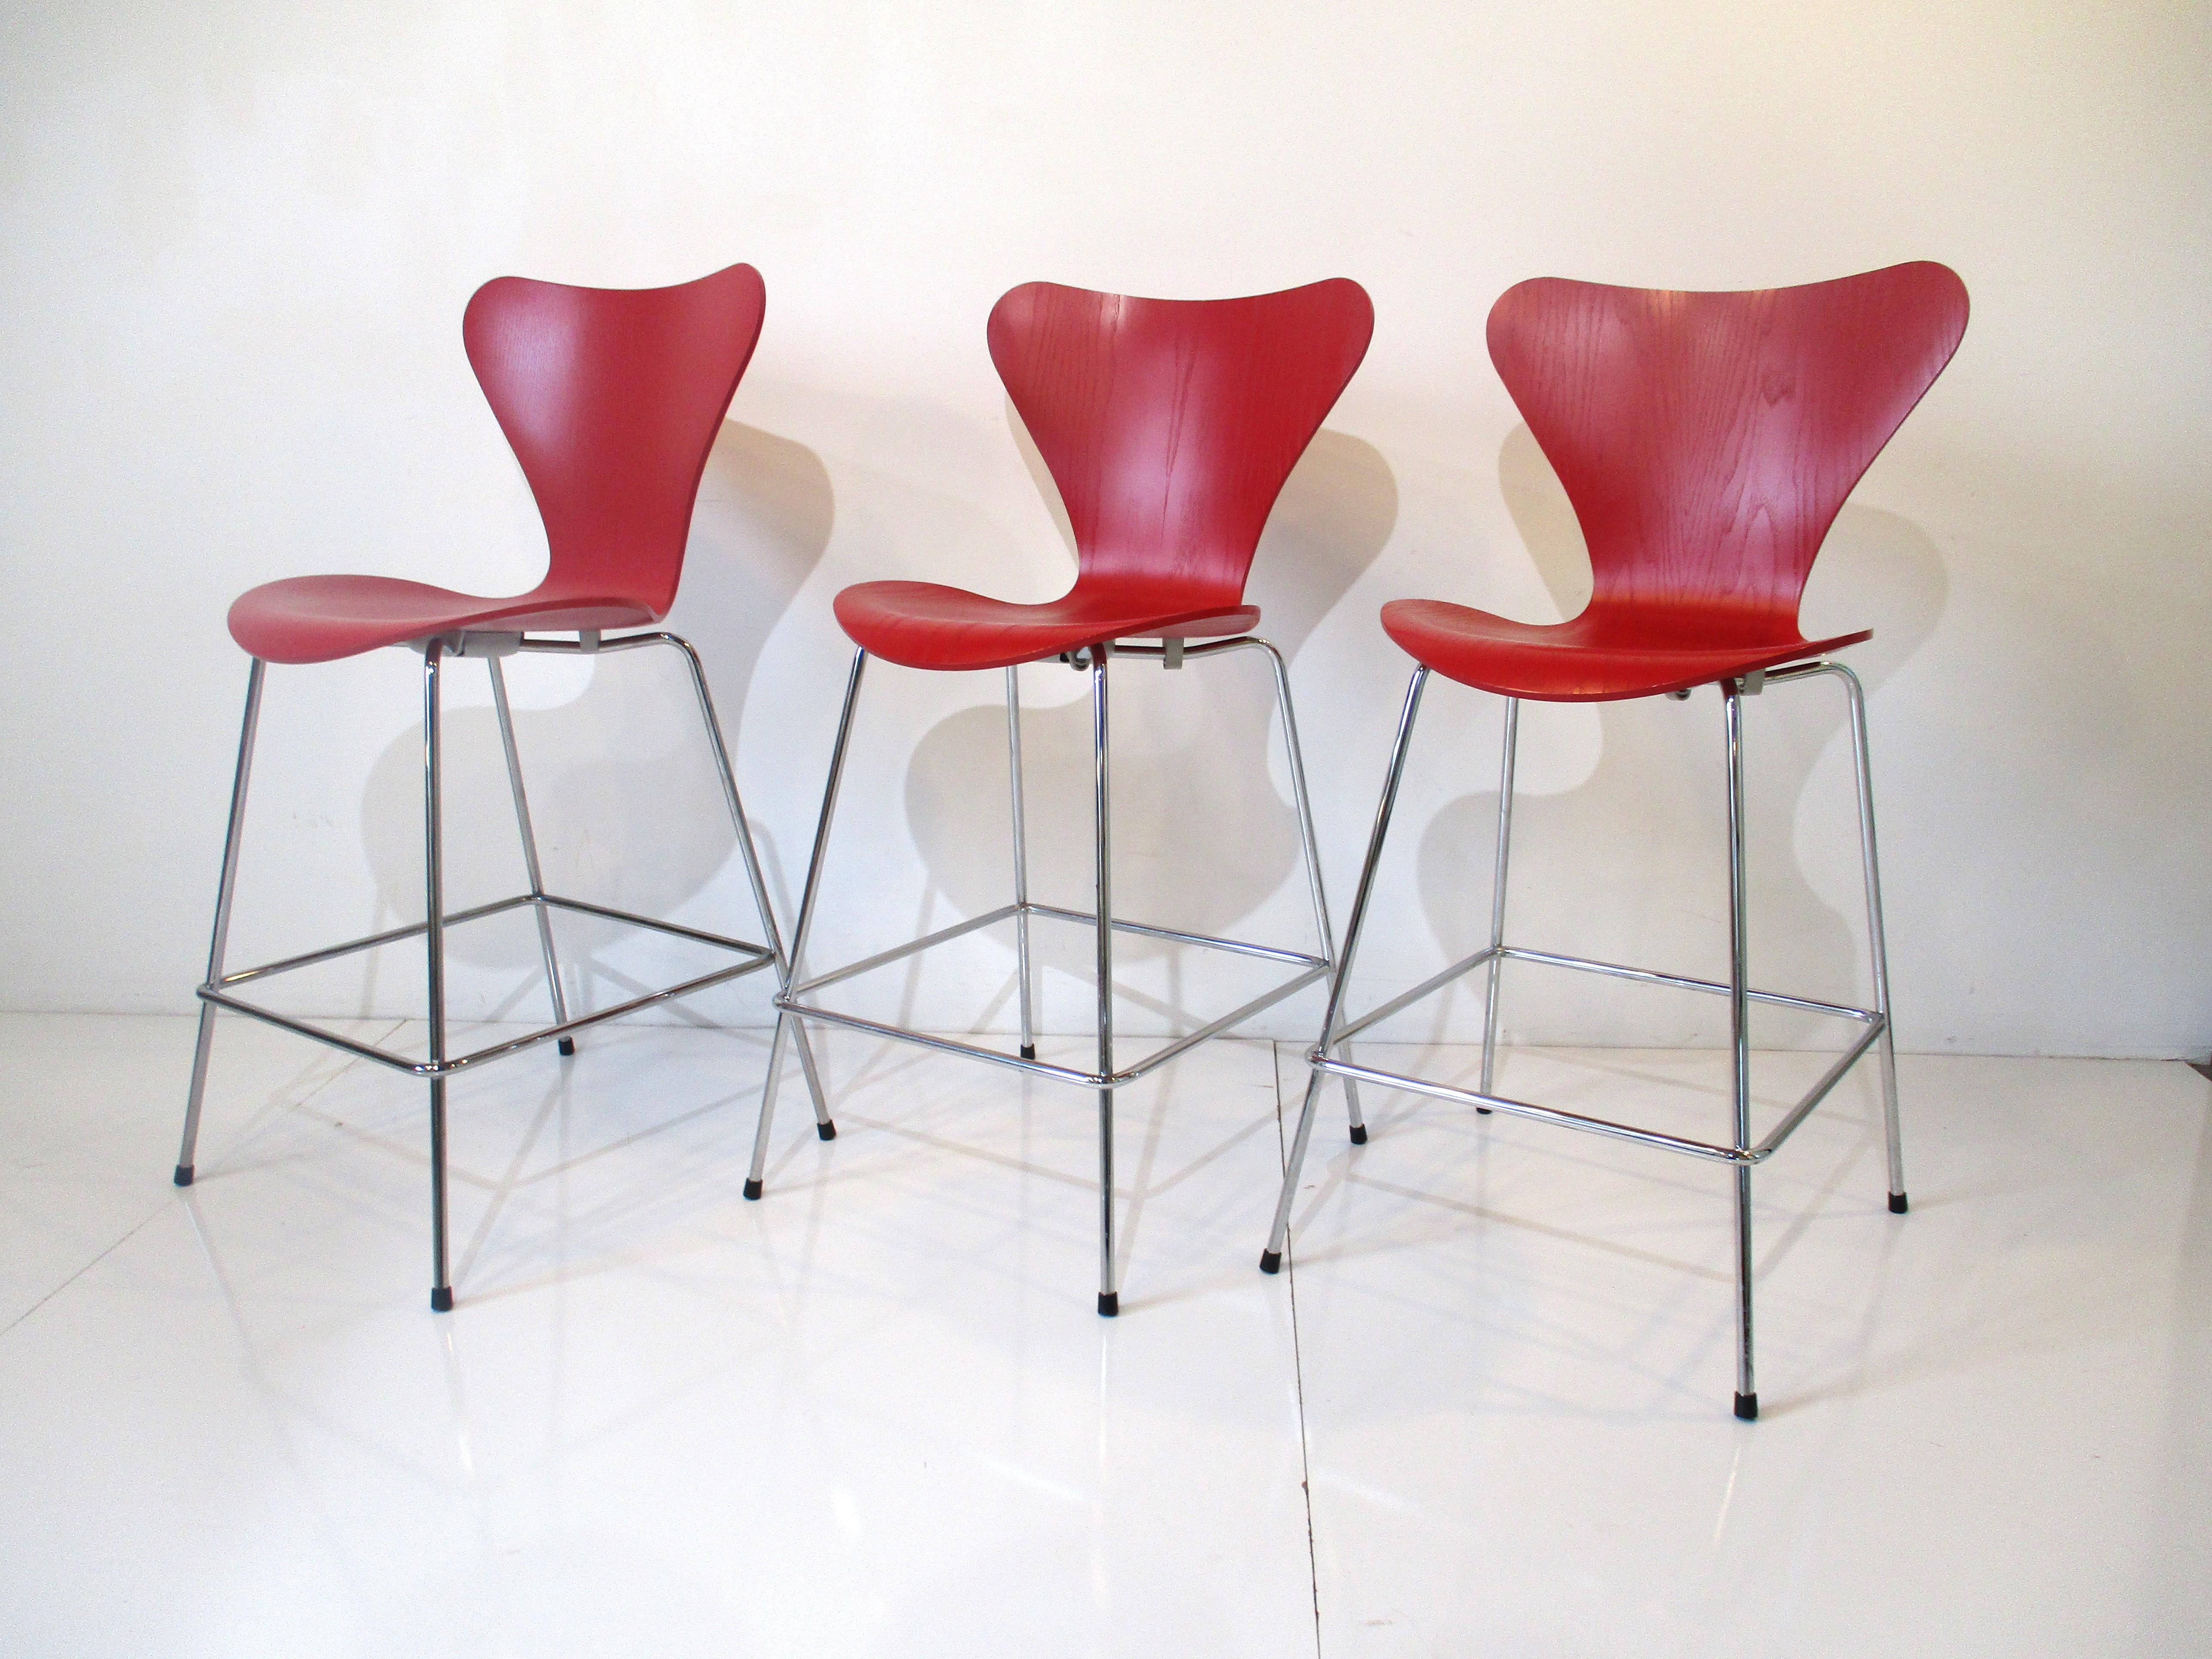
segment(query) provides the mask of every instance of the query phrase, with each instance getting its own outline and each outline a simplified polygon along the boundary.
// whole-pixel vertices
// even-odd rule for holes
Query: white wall
[[[769,283],[767,331],[711,465],[676,625],[705,651],[783,896],[796,888],[847,653],[828,604],[851,580],[908,574],[1047,598],[1072,568],[982,349],[988,305],[1023,279],[1200,297],[1352,275],[1376,301],[1375,347],[1270,527],[1253,588],[1292,663],[1340,916],[1407,667],[1374,620],[1387,599],[1433,593],[1534,618],[1572,611],[1588,580],[1570,515],[1485,356],[1485,310],[1509,283],[1540,272],[1689,288],[1787,284],[1926,256],[1960,270],[1976,307],[1962,353],[1845,509],[1806,599],[1810,628],[1877,627],[1855,659],[1870,685],[1900,1037],[1914,1048],[2172,1054],[2212,1043],[2207,595],[2212,52],[2201,5],[1565,3],[855,4],[193,5],[20,0],[0,17],[0,542],[10,598],[0,1006],[185,1010],[204,952],[245,665],[222,623],[238,591],[282,574],[354,568],[497,592],[527,586],[544,556],[526,490],[468,374],[457,327],[468,293],[495,273],[643,286],[750,259]],[[1717,702],[1529,710],[1516,936],[1699,969],[1721,963]],[[247,959],[409,916],[419,902],[411,658],[273,672],[235,947]],[[551,874],[582,894],[736,923],[744,893],[669,667],[633,659],[514,671]],[[1255,665],[1163,675],[1128,664],[1119,678],[1120,891],[1127,912],[1300,939],[1302,890]],[[1006,875],[998,683],[881,670],[862,721],[817,959],[998,900]],[[1841,708],[1818,688],[1752,707],[1758,970],[1772,982],[1844,992],[1859,926]],[[1441,686],[1408,791],[1364,984],[1403,984],[1484,929],[1497,705]],[[1040,891],[1079,903],[1088,844],[1075,676],[1026,670]],[[519,879],[481,681],[457,674],[451,892],[465,902]],[[1524,977],[1508,1024],[1528,1036],[1709,1041],[1718,1009]],[[986,944],[878,1000],[945,1024],[1007,1017],[1009,952]],[[465,1006],[535,1012],[527,933],[454,945]],[[413,961],[297,994],[327,1006],[407,1006]],[[1219,1007],[1227,981],[1139,959],[1133,977],[1165,1006]],[[1052,1024],[1081,1024],[1081,957],[1052,975]],[[601,965],[641,978],[665,966],[655,952],[610,949]],[[707,1011],[759,1020],[759,982]],[[1310,996],[1272,1029],[1308,1033]]]

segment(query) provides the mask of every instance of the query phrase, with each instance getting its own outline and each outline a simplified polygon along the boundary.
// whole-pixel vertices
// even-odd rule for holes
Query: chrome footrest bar
[[[1010,905],[960,922],[846,966],[793,985],[790,994],[794,996],[836,984],[1016,915],[1022,907]]]
[[[545,894],[540,902],[555,908],[619,921],[716,948],[745,952],[769,958],[773,954],[771,947],[582,901]]]
[[[1177,1038],[1133,1066],[1108,1072],[1086,1072],[799,1002],[799,996],[853,978],[1009,919],[1039,917],[1096,928],[1096,918],[1091,914],[1041,903],[1018,902],[973,917],[860,961],[799,982],[775,1001],[779,1010],[794,1016],[974,1058],[1079,1086],[1111,1089],[1138,1080],[1180,1054],[1325,976],[1332,965],[1320,956],[1116,919],[1110,923],[1112,932],[1160,939],[1297,966],[1304,970],[1284,984],[1195,1030]]]
[[[1168,928],[1117,918],[1111,924],[1114,932],[1187,944],[1296,965],[1327,968],[1325,958],[1310,953]],[[1023,908],[1030,915],[1046,916],[1085,927],[1096,927],[1096,918],[1089,913],[1032,902]]]
[[[789,994],[793,998],[843,981],[1004,921],[1024,917],[1045,917],[1088,927],[1096,926],[1091,914],[1036,902],[1022,902],[1000,907],[861,960],[793,984]],[[1318,955],[1168,928],[1116,918],[1111,925],[1115,932],[1182,943],[1300,967],[1326,970],[1330,964]],[[792,1012],[811,1013],[817,1011],[792,1006]]]
[[[1773,1131],[1753,1149],[1747,1163],[1761,1162],[1782,1145],[1805,1118],[1826,1097],[1852,1066],[1889,1032],[1886,1016],[1875,1015],[1858,1041],[1838,1058],[1820,1082],[1789,1112]]]
[[[981,929],[1026,915],[1047,915],[1057,922],[1073,922],[1079,927],[1097,927],[1097,919],[1088,911],[1024,902],[1020,905],[1003,905],[906,943],[805,979],[791,988],[794,998],[851,980]],[[1182,945],[1198,945],[1209,951],[1229,951],[1236,956],[1255,956],[1265,962],[1326,969],[1330,964],[1309,951],[1287,951],[1280,947],[1184,931],[1115,918],[1114,933],[1135,933],[1142,938],[1159,938]],[[790,1005],[791,1013],[814,1013],[814,1010]]]
[[[1173,1040],[1133,1066],[1107,1073],[1086,1072],[840,1012],[801,1004],[792,999],[778,999],[776,1007],[805,1020],[825,1023],[945,1053],[956,1054],[1081,1087],[1115,1089],[1140,1079],[1180,1054],[1321,979],[1328,969],[1317,963],[1293,979],[1199,1029]]]
[[[1584,971],[1642,982],[1722,995],[1731,994],[1727,983],[1666,974],[1597,960],[1568,957],[1517,947],[1500,946],[1498,953],[1502,958]],[[1748,988],[1743,993],[1747,1000],[1863,1022],[1879,1020],[1878,1012]]]
[[[1493,958],[1583,971],[1645,983],[1723,995],[1729,994],[1729,988],[1723,983],[1518,947],[1500,945],[1484,949],[1455,963],[1361,1017],[1339,1025],[1333,1042],[1339,1044],[1385,1020]],[[1869,1024],[1880,1022],[1879,1012],[1778,993],[1747,989],[1747,1000]]]
[[[1485,1092],[1468,1090],[1311,1053],[1307,1058],[1316,1071],[1498,1113],[1522,1116],[1731,1165],[1755,1165],[1770,1158],[1880,1037],[1885,1027],[1879,1016],[1761,1142],[1747,1149],[1704,1141]]]
[[[1486,947],[1382,1005],[1361,1018],[1340,1024],[1332,1039],[1332,1045],[1341,1042],[1413,1005],[1477,967],[1489,962],[1498,954],[1498,947]]]
[[[218,986],[231,986],[316,964],[358,951],[421,936],[428,931],[428,921],[407,925],[264,964],[222,975],[210,983]],[[445,915],[441,924],[449,927],[539,902],[526,894]]]
[[[1202,1042],[1229,1029],[1311,984],[1323,980],[1330,970],[1327,964],[1316,964],[1280,986],[1236,1010],[1170,1043],[1134,1066],[1115,1073],[1115,1084],[1139,1079]]]
[[[385,931],[314,951],[228,974],[197,988],[204,1002],[267,1023],[410,1075],[434,1079],[641,1009],[736,979],[775,963],[771,948],[591,902],[550,895],[525,894],[442,915],[444,929],[528,906],[543,911],[550,907],[625,923],[742,955],[745,960],[584,1016],[568,1018],[460,1057],[418,1060],[349,1037],[303,1018],[281,1014],[228,994],[231,988],[387,944],[422,936],[428,930],[428,921]]]
[[[1516,945],[1489,945],[1372,1010],[1337,1027],[1331,1045],[1341,1043],[1400,1013],[1495,957],[1502,963],[1530,963],[1537,967],[1562,967],[1583,973],[1601,973],[1615,980],[1635,980],[1636,984],[1663,984],[1680,991],[1704,991],[1711,995],[1728,995],[1728,987],[1716,980],[1693,980],[1678,973],[1663,973],[1603,962],[1584,956],[1559,956],[1552,951],[1534,951]],[[1775,1009],[1796,1009],[1802,1013],[1824,1013],[1839,1020],[1857,1020],[1862,1024],[1875,1024],[1883,1017],[1875,1009],[1852,1009],[1841,1002],[1822,1002],[1815,998],[1796,998],[1779,991],[1744,991],[1745,1002],[1763,1002]]]
[[[1104,1081],[1094,1074],[1006,1052],[838,1012],[779,1001],[779,1009],[807,1021],[830,1024],[906,1042],[938,1052],[957,1054],[1074,1085],[1099,1087]]]
[[[459,911],[446,913],[441,925],[448,928],[529,905],[549,906],[638,926],[714,947],[765,957],[771,954],[768,947],[604,906],[556,896],[525,894]],[[427,921],[395,928],[265,964],[228,973],[202,988],[202,991],[245,983],[423,934],[428,927]]]
[[[197,994],[204,1000],[419,1078],[443,1077],[494,1059],[550,1041],[649,1006],[738,978],[771,964],[773,957],[764,950],[750,959],[608,1007],[540,1029],[480,1050],[439,1062],[418,1061],[370,1044],[363,1043],[305,1020],[284,1015],[228,994],[216,986],[201,986]]]

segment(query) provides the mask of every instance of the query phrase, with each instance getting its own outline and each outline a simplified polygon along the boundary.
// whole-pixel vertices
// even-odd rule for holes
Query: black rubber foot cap
[[[1097,1300],[1097,1311],[1102,1317],[1115,1317],[1118,1316],[1118,1292],[1100,1292]]]
[[[1888,1196],[1888,1208],[1891,1212],[1899,1214],[1906,1213],[1909,1206],[1907,1195],[1903,1193],[1890,1193]],[[185,1180],[189,1180],[189,1170],[181,1172]]]
[[[564,1036],[558,1040],[557,1046],[558,1054],[565,1057],[572,1057],[576,1052],[574,1038]]]
[[[1737,1393],[1734,1398],[1734,1413],[1736,1418],[1748,1421],[1756,1419],[1759,1413],[1758,1399],[1755,1392],[1749,1394]]]
[[[180,1188],[192,1186],[194,1180],[194,1166],[188,1164],[179,1164],[175,1168],[173,1178],[175,1185]]]
[[[1280,1253],[1272,1250],[1263,1251],[1260,1264],[1261,1272],[1271,1274],[1279,1273],[1281,1263]]]
[[[1036,1057],[1035,1044],[1024,1044],[1019,1047],[1019,1055],[1023,1060],[1034,1060]]]
[[[817,1138],[824,1142],[836,1139],[837,1131],[833,1121],[823,1121],[817,1123]]]
[[[1349,1132],[1351,1142],[1355,1145],[1365,1145],[1368,1139],[1368,1133],[1366,1127],[1363,1124],[1352,1126]]]
[[[1476,1110],[1479,1115],[1493,1115],[1492,1108],[1477,1106]]]
[[[743,1195],[746,1200],[756,1200],[761,1198],[763,1194],[763,1185],[760,1181],[748,1178],[743,1186]]]
[[[442,1312],[450,1311],[453,1305],[453,1291],[450,1287],[437,1287],[430,1291],[430,1304],[433,1311]]]

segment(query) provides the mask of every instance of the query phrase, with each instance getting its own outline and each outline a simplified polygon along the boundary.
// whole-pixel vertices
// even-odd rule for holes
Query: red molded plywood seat
[[[1521,623],[1455,604],[1435,600],[1399,600],[1382,607],[1382,623],[1389,637],[1415,659],[1462,684],[1505,696],[1556,702],[1609,701],[1672,691],[1802,659],[1866,640],[1866,631],[1810,642],[1790,628],[1787,640],[1731,639],[1741,619],[1686,611],[1658,615],[1595,603],[1570,622],[1548,625]]]
[[[908,667],[943,670],[999,669],[1118,639],[1228,637],[1249,632],[1260,620],[1242,593],[1260,533],[1286,477],[1364,355],[1372,330],[1372,305],[1358,284],[1340,278],[1272,295],[1202,302],[1138,299],[1036,282],[1012,290],[994,307],[988,331],[992,359],[1060,489],[1077,543],[1079,574],[1070,592],[1045,605],[1015,605],[951,586],[910,581],[875,581],[845,589],[836,600],[836,617],[852,641],[872,654]]]
[[[1809,641],[1797,629],[1798,602],[1821,542],[1851,488],[1950,358],[1964,330],[1968,301],[1960,278],[1941,264],[1922,262],[1797,288],[1740,293],[1658,292],[1549,278],[1521,283],[1499,298],[1489,318],[1492,360],[1573,503],[1593,567],[1593,597],[1581,615],[1559,625],[1525,624],[1441,600],[1398,600],[1382,610],[1385,631],[1416,660],[1460,683],[1509,696],[1563,702],[1610,700],[1680,690],[1820,654],[1868,638],[1864,631]]]
[[[284,579],[256,587],[234,601],[228,616],[229,632],[242,649],[266,661],[295,665],[335,660],[377,648],[465,630],[564,632],[650,625],[660,614],[633,600],[563,596],[550,609],[538,592],[507,599],[485,599],[409,580],[367,575],[328,575]]]
[[[908,581],[879,581],[848,587],[835,600],[835,615],[850,639],[877,657],[912,668],[975,670],[1003,667],[1051,658],[1101,640],[1135,638],[1212,638],[1248,633],[1261,618],[1256,607],[1197,607],[1197,614],[1162,610],[1160,595],[1139,589],[1124,593],[1091,586],[1045,604],[1018,605],[942,585]]]
[[[480,383],[529,480],[549,538],[549,570],[538,587],[519,597],[479,597],[410,580],[370,575],[319,575],[274,580],[241,595],[228,613],[233,638],[255,659],[289,665],[330,661],[383,647],[474,629],[497,632],[601,630],[651,624],[665,616],[677,592],[696,492],[713,440],[759,337],[765,304],[759,272],[742,264],[680,287],[641,290],[599,290],[507,276],[485,284],[472,298],[464,318],[464,343]],[[653,397],[629,396],[628,388],[650,381]]]

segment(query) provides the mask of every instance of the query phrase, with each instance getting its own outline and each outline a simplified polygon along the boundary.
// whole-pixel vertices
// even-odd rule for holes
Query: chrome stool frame
[[[1110,1317],[1119,1313],[1114,1174],[1114,1091],[1330,974],[1336,960],[1285,660],[1273,644],[1254,635],[1240,635],[1200,643],[1110,644],[1070,652],[1058,659],[1090,676],[1093,751],[1095,911],[1087,913],[1037,902],[1028,896],[1018,667],[1006,672],[1014,877],[1014,902],[834,970],[806,976],[802,966],[868,652],[856,652],[845,694],[791,952],[792,975],[776,1006],[790,1015],[989,1063],[1096,1091],[1099,1118],[1100,1197],[1099,1314]],[[1157,659],[1165,669],[1248,648],[1265,653],[1273,672],[1320,951],[1304,952],[1146,924],[1113,916],[1111,891],[1108,662],[1115,656]],[[800,999],[967,934],[1011,920],[1015,923],[1020,1043],[1015,1054],[831,1010]],[[1113,1023],[1113,937],[1117,933],[1167,940],[1279,963],[1297,969],[1285,982],[1131,1064],[1117,1066]],[[1030,945],[1032,918],[1089,927],[1096,939],[1097,1066],[1089,1072],[1036,1060]],[[761,1195],[774,1107],[773,1097],[764,1096],[745,1195]],[[1346,1078],[1345,1091],[1353,1139],[1365,1139],[1354,1080]]]
[[[246,1015],[429,1083],[434,1310],[451,1310],[447,1218],[446,1079],[456,1073],[556,1039],[562,1055],[573,1054],[575,1031],[773,966],[781,984],[788,980],[787,963],[701,661],[690,642],[670,632],[654,631],[607,638],[586,632],[570,641],[519,634],[468,632],[412,642],[423,659],[426,920],[252,968],[226,971],[228,936],[266,662],[255,657],[250,670],[206,981],[197,989],[202,1006],[188,1103],[174,1181],[180,1187],[193,1184],[197,1143],[218,1009]],[[514,653],[593,654],[664,645],[682,653],[690,675],[768,945],[759,945],[544,891],[501,660]],[[441,692],[445,660],[466,657],[483,659],[489,672],[529,884],[522,894],[453,913],[444,908],[442,868]],[[235,993],[240,988],[283,973],[420,935],[427,947],[428,1054],[422,1061],[254,1004]],[[444,938],[447,929],[526,906],[535,915],[554,1023],[466,1054],[448,1054],[444,988]],[[571,1017],[561,983],[550,919],[554,909],[618,921],[735,953],[738,963],[591,1013]],[[823,1139],[835,1138],[810,1046],[800,1030],[799,1052]],[[764,1103],[773,1104],[788,1019],[779,1015],[764,1090]]]
[[[1312,1070],[1261,1269],[1277,1273],[1287,1246],[1290,1217],[1324,1078],[1332,1075],[1556,1124],[1726,1164],[1735,1170],[1738,1335],[1735,1416],[1752,1420],[1759,1413],[1753,1370],[1750,1179],[1752,1168],[1769,1159],[1869,1050],[1878,1052],[1884,1113],[1889,1210],[1906,1212],[1885,944],[1863,686],[1850,667],[1825,658],[1723,681],[1729,882],[1730,978],[1723,983],[1508,945],[1504,942],[1519,699],[1505,699],[1491,938],[1488,945],[1357,1018],[1343,1018],[1346,994],[1430,668],[1419,665],[1411,677],[1319,1043],[1307,1055]],[[1820,676],[1835,676],[1845,689],[1853,744],[1874,1006],[1864,1009],[1753,988],[1748,984],[1741,700],[1765,688]],[[1726,996],[1730,1003],[1732,1139],[1711,1143],[1505,1097],[1493,1092],[1501,965],[1510,960]],[[1356,1064],[1344,1048],[1352,1038],[1481,966],[1488,969],[1480,1090],[1470,1091]],[[1854,1021],[1863,1028],[1855,1041],[1761,1140],[1751,1139],[1748,1006],[1757,1002]]]

